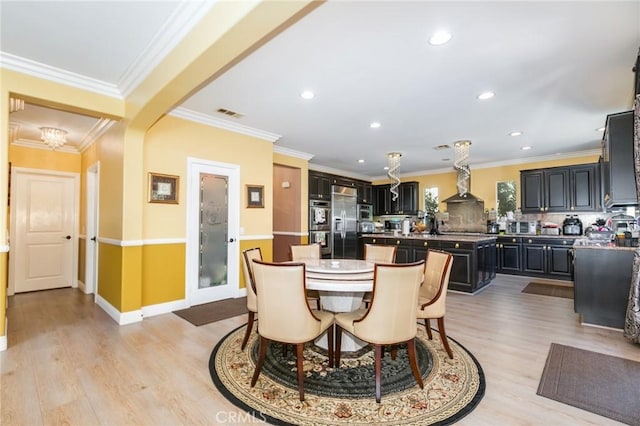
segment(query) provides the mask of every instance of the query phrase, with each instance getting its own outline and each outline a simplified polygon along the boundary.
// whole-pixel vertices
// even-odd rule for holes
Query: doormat
[[[233,317],[247,313],[247,297],[235,298],[218,301],[195,306],[185,309],[172,312],[177,315],[196,326],[199,326],[213,322]]]
[[[640,380],[640,363],[630,360],[558,344],[552,342],[538,389],[537,394],[599,415],[631,425],[640,425],[640,409],[638,387]]]
[[[543,295],[549,296],[566,298],[573,299],[574,297],[574,291],[573,287],[568,286],[534,282],[530,282],[522,291],[524,293]]]

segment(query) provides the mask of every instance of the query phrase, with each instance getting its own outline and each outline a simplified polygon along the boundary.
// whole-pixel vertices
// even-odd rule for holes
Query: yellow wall
[[[160,244],[158,245],[145,245],[142,250],[142,274],[144,281],[142,288],[142,305],[147,306],[172,301],[185,299],[185,244]]]
[[[50,170],[57,171],[79,173],[81,169],[81,156],[76,153],[70,153],[45,149],[33,148],[24,146],[12,145],[9,146],[9,160],[13,167],[19,167]]]

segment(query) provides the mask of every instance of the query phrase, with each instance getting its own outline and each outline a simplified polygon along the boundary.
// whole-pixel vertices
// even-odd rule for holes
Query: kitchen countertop
[[[629,246],[618,246],[614,243],[607,240],[597,241],[599,240],[592,240],[585,238],[580,238],[575,241],[573,248],[576,249],[603,249],[608,250],[629,251],[633,251],[637,250],[637,247]]]
[[[497,235],[493,234],[473,233],[445,233],[437,235],[432,235],[428,233],[413,233],[406,235],[399,234],[395,235],[394,232],[386,232],[382,233],[376,233],[362,234],[361,237],[378,237],[391,238],[414,239],[422,240],[427,239],[444,241],[475,242],[496,239]]]

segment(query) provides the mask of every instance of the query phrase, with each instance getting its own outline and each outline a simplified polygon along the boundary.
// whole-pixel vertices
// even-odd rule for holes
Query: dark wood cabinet
[[[373,186],[374,215],[402,214],[409,215],[417,214],[419,203],[419,186],[418,182],[402,182],[398,188],[398,198],[393,200],[389,184]]]
[[[603,170],[603,181],[602,190],[605,207],[637,205],[638,203],[636,188],[635,173],[633,161],[633,111],[628,111],[607,116],[605,131],[602,144],[603,148],[602,160]]]
[[[522,246],[522,237],[498,237],[497,242],[497,260],[496,265],[499,273],[520,273],[522,270],[522,256],[521,252]]]
[[[521,171],[521,209],[523,213],[558,212],[585,211],[595,211],[600,207],[599,198],[599,164],[589,164],[528,170]]]
[[[331,175],[326,174],[318,172],[310,171],[308,177],[309,183],[308,197],[311,199],[331,200],[331,188],[332,180]]]
[[[575,239],[569,238],[565,239],[551,238],[528,238],[524,237],[522,247],[523,271],[525,275],[543,276],[549,278],[558,279],[571,280],[573,276],[573,264],[571,251]]]
[[[373,196],[373,192],[372,185],[368,183],[364,182],[358,182],[356,185],[357,191],[358,203],[367,204],[374,204]]]

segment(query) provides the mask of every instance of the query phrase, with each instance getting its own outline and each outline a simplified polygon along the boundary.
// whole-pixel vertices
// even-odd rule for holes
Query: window
[[[424,201],[425,211],[427,216],[431,216],[435,215],[435,213],[439,211],[438,206],[439,201],[438,196],[438,187],[432,187],[430,188],[425,188],[425,196]]]
[[[506,216],[506,212],[511,211],[515,211],[516,207],[516,185],[515,181],[507,181],[503,182],[497,182],[497,195],[496,199],[498,216]]]

